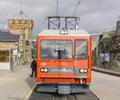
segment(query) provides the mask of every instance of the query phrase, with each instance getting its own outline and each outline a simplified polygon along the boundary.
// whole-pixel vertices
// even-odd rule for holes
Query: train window
[[[87,48],[88,50],[87,40],[76,40],[76,48],[75,52],[76,50],[75,58],[79,60],[83,60],[87,59]]]
[[[41,43],[40,49],[40,58],[43,59],[64,59],[62,60],[66,59],[67,60],[72,59],[72,41],[70,40],[41,40],[41,41],[40,45]]]

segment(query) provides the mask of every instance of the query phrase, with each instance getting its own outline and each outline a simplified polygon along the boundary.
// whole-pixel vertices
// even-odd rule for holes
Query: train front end
[[[73,30],[63,31],[63,32],[60,30],[45,30],[38,35],[37,40],[37,50],[36,54],[37,54],[36,60],[37,64],[37,75],[36,80],[38,85],[37,90],[37,91],[42,92],[56,92],[59,94],[68,94],[73,93],[88,92],[89,90],[89,85],[91,82],[91,57],[91,38],[89,34],[85,31],[81,30]]]

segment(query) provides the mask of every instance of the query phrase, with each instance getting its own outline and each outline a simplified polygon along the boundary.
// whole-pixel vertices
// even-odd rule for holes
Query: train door
[[[88,40],[82,40],[78,39],[80,40],[75,40],[75,69],[77,69],[79,70],[75,71],[79,73],[76,73],[76,77],[79,78],[84,78],[88,77],[85,75],[84,77],[83,73],[87,73],[88,69]]]

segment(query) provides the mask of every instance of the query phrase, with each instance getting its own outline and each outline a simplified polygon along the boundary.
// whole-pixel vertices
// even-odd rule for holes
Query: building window
[[[9,50],[0,50],[0,62],[9,62]]]

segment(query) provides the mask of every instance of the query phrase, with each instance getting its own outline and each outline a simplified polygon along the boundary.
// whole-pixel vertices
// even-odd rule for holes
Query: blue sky
[[[116,21],[118,20],[118,16],[120,16],[120,0],[82,0],[75,15],[80,17],[79,27],[80,29],[84,29],[90,32],[97,32],[110,31],[115,29],[116,27]],[[47,16],[56,15],[56,4],[57,0],[22,0],[22,7],[23,11],[27,17],[33,19],[34,23],[33,32],[34,36],[35,36],[41,31],[47,28],[47,24],[45,20],[45,19]],[[7,19],[12,18],[18,18],[20,17],[19,13],[21,8],[21,0],[0,0],[0,29],[4,29],[7,24]],[[69,16],[73,15],[73,13],[77,4],[79,0],[58,0],[59,2],[59,12],[58,12],[60,16]]]

